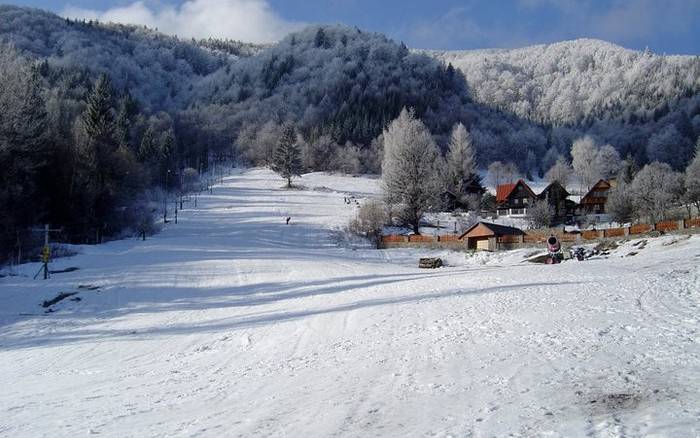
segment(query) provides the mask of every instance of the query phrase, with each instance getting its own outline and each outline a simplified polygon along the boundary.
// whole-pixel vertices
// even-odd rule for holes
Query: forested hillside
[[[700,57],[655,55],[649,51],[637,52],[598,40],[581,39],[574,41],[509,50],[484,50],[441,52],[437,51],[424,52],[459,69],[467,79],[471,97],[480,104],[505,111],[550,128],[550,144],[558,147],[561,152],[567,152],[573,137],[589,134],[617,148],[623,156],[631,152],[640,162],[658,160],[667,162],[681,169],[692,155],[695,140],[700,133]]]
[[[631,154],[639,164],[652,160],[667,161],[679,170],[688,162],[700,128],[700,62],[697,57],[669,57],[630,51],[597,41],[579,41],[508,51],[442,52],[414,52],[382,35],[344,26],[312,26],[269,47],[220,40],[184,41],[141,27],[68,20],[36,9],[0,6],[0,166],[0,213],[5,226],[0,234],[1,259],[32,224],[49,222],[63,225],[70,240],[93,240],[142,225],[158,189],[179,187],[186,174],[207,169],[213,161],[234,159],[242,164],[269,164],[274,147],[286,123],[294,125],[306,170],[341,170],[349,173],[381,171],[382,130],[405,107],[414,107],[416,116],[423,120],[444,154],[452,126],[461,121],[470,133],[481,167],[497,160],[515,163],[523,174],[542,174],[560,157],[568,158],[573,141],[587,134],[600,144],[609,143],[624,157]]]

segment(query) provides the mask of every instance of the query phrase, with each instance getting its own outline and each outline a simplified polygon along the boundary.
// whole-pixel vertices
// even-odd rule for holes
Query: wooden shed
[[[460,240],[465,241],[468,249],[492,251],[496,251],[498,247],[497,242],[497,238],[505,236],[518,236],[526,234],[522,230],[513,227],[483,222],[479,222],[468,229],[460,236]]]

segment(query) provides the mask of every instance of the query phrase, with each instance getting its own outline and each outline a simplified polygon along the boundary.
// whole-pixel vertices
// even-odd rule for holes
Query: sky
[[[320,23],[340,23],[383,33],[414,48],[439,49],[511,48],[578,38],[599,38],[628,48],[641,50],[647,48],[657,53],[700,55],[700,0],[397,0],[60,0],[9,0],[13,4],[47,9],[65,16],[147,25],[163,32],[186,37],[220,37],[252,42],[273,42],[306,25]]]

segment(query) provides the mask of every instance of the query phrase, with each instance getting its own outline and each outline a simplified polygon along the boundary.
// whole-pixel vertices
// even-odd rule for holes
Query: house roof
[[[583,196],[580,202],[582,204],[604,204],[608,198],[605,197],[594,197],[593,194],[594,192],[604,190],[602,191],[606,191],[613,187],[611,183],[605,180],[601,179],[595,184],[591,188],[586,195]]]
[[[470,227],[460,235],[459,239],[462,239],[473,230],[480,225],[485,227],[492,231],[495,236],[514,235],[523,235],[525,234],[521,229],[502,225],[484,222],[478,222]]]
[[[537,197],[531,189],[525,182],[522,178],[515,183],[508,184],[498,185],[496,189],[496,201],[500,203],[506,201],[519,185],[522,184],[525,189],[530,193],[533,198]]]
[[[570,194],[559,182],[555,180],[548,185],[543,189],[539,195],[539,198],[543,199],[548,191],[554,187],[554,186],[558,186],[564,191],[562,192],[566,194],[565,198],[566,197],[570,196]]]

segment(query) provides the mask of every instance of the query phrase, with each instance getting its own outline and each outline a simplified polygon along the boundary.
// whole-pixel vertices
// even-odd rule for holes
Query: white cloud
[[[209,37],[228,38],[249,42],[260,43],[274,42],[282,38],[287,34],[301,28],[303,23],[288,21],[276,14],[265,0],[189,0],[178,6],[150,7],[142,1],[137,1],[127,6],[102,11],[70,7],[64,9],[61,15],[72,18],[97,19],[106,22],[113,22],[142,25],[157,29],[165,33],[184,37],[205,38]]]

